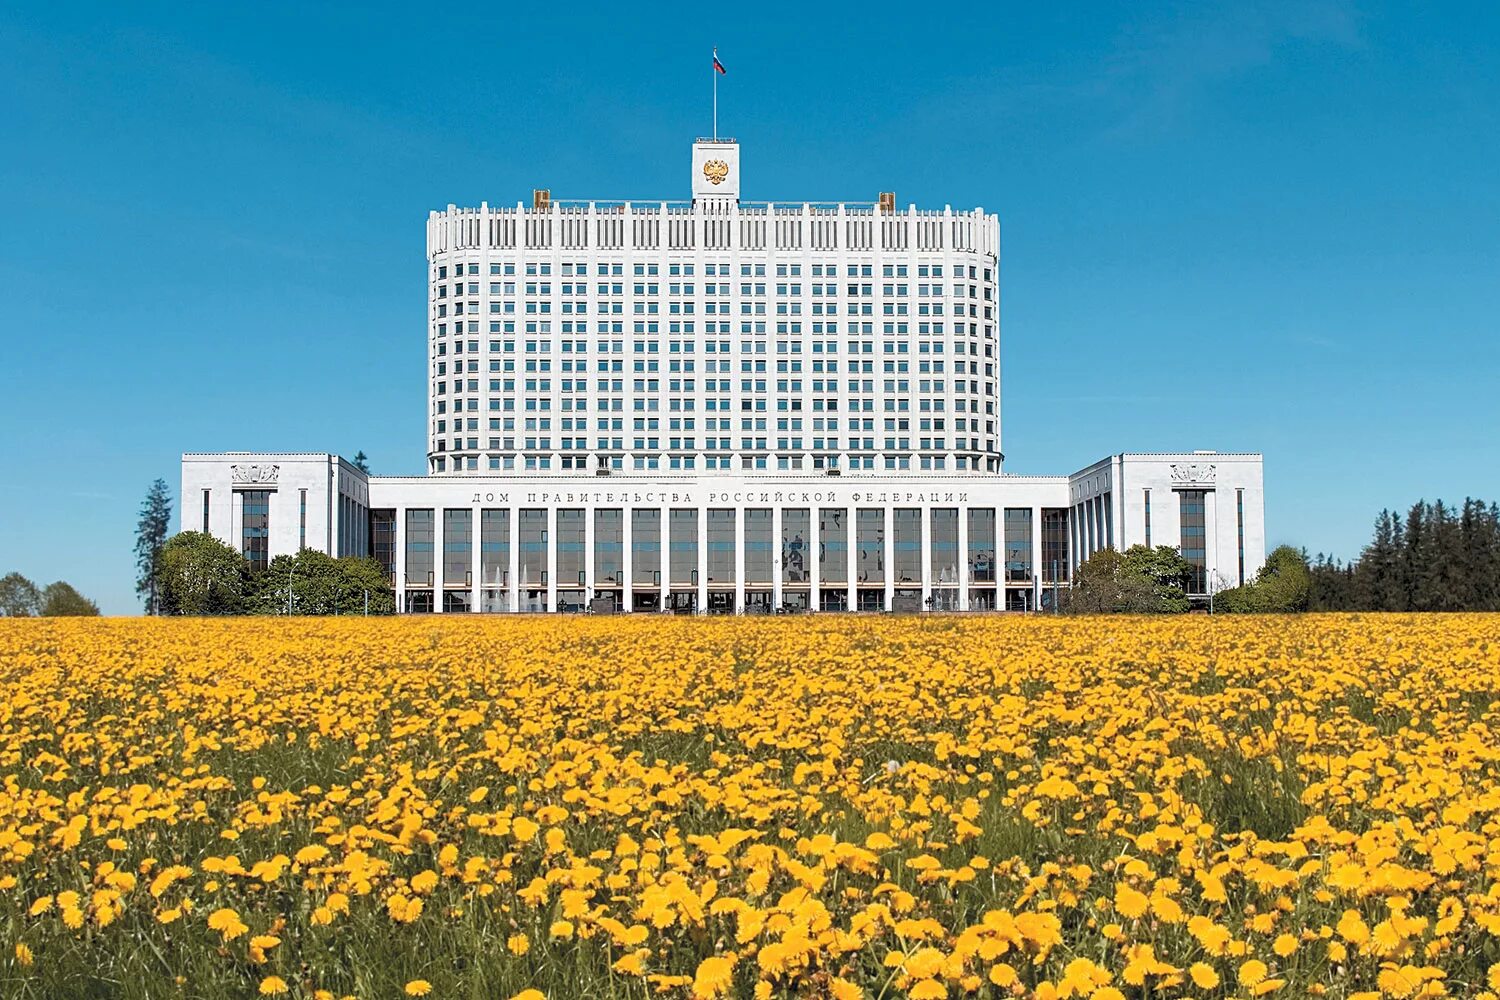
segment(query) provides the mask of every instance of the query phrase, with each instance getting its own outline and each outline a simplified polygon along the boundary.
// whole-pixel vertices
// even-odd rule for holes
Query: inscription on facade
[[[279,465],[240,465],[236,464],[230,466],[232,482],[238,484],[273,484],[278,482],[279,474]]]

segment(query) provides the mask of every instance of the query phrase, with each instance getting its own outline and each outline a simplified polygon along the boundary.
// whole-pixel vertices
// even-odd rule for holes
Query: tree
[[[161,597],[158,584],[160,558],[170,529],[171,515],[171,495],[165,481],[159,478],[151,484],[140,510],[135,547],[138,573],[136,591],[143,598],[147,615],[161,613]]]
[[[1183,584],[1190,567],[1175,549],[1165,546],[1154,549],[1134,545],[1124,553],[1108,548],[1098,551],[1075,570],[1073,586],[1067,595],[1065,609],[1071,613],[1162,613],[1186,611],[1188,604]]]
[[[13,617],[34,617],[41,611],[41,596],[35,585],[27,578],[15,571],[0,579],[0,616]]]
[[[254,613],[312,615],[363,614],[368,591],[370,614],[390,614],[395,612],[394,592],[378,561],[362,557],[334,557],[305,547],[294,556],[278,555],[263,572],[254,576],[246,601],[247,610]]]
[[[184,615],[221,615],[243,613],[246,562],[238,551],[209,534],[189,531],[173,536],[163,547],[158,561],[157,584],[161,613]]]
[[[98,616],[100,612],[96,603],[86,598],[66,582],[58,581],[47,586],[43,591],[41,597],[41,615],[48,617],[81,616]]]
[[[1305,611],[1308,607],[1312,578],[1306,553],[1291,546],[1283,545],[1272,551],[1253,582],[1216,594],[1216,608],[1227,613],[1280,613]]]
[[[368,464],[368,456],[361,450],[356,453],[353,459],[353,465],[360,471],[368,475],[370,471]]]
[[[1189,610],[1187,591],[1193,568],[1176,548],[1164,545],[1151,548],[1141,545],[1133,545],[1124,552],[1126,569],[1142,576],[1150,582],[1154,606],[1150,609],[1154,613],[1179,613]]]

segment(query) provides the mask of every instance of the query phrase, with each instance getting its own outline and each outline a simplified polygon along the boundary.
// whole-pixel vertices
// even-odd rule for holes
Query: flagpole
[[[717,142],[717,80],[718,76],[716,48],[713,49],[714,63],[711,63],[711,74],[713,78],[713,122],[712,131],[713,139]]]

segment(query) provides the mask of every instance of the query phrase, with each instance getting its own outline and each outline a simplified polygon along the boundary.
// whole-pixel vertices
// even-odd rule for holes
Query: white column
[[[781,607],[783,600],[783,547],[782,543],[783,527],[783,507],[773,505],[771,509],[772,587],[772,607],[773,611]]]
[[[670,506],[664,503],[660,511],[660,540],[659,561],[660,581],[658,589],[659,599],[659,612],[668,613],[668,600],[671,590],[671,555]]]
[[[507,576],[505,592],[508,603],[507,610],[513,613],[520,609],[519,581],[519,508],[508,508],[508,531],[509,535]]]
[[[884,610],[888,612],[892,609],[892,605],[895,583],[893,516],[893,508],[888,505],[883,508],[883,523],[884,527],[882,542],[884,569],[883,573],[884,585]]]
[[[1031,557],[1032,575],[1033,609],[1039,609],[1040,603],[1041,581],[1043,577],[1042,566],[1041,526],[1042,522],[1040,506],[1031,506]]]
[[[1205,568],[1205,585],[1207,590],[1212,591],[1218,566],[1217,507],[1216,499],[1218,494],[1216,490],[1206,490],[1204,494]]]
[[[595,575],[595,563],[594,554],[596,541],[595,534],[595,511],[593,507],[584,507],[584,604],[587,609],[593,597],[596,584]]]
[[[555,506],[548,506],[546,513],[545,543],[546,547],[545,559],[546,571],[546,605],[548,613],[555,613],[557,609],[557,510]]]
[[[958,509],[958,525],[957,529],[958,547],[958,583],[959,589],[958,606],[961,611],[970,611],[970,595],[971,573],[969,562],[969,549],[968,532],[969,508],[961,505]]]
[[[397,612],[405,612],[406,576],[406,509],[398,506],[395,510],[395,593]]]
[[[813,611],[821,610],[821,570],[820,507],[815,505],[810,507],[809,522],[807,563],[809,590],[809,609]]]
[[[433,531],[434,545],[432,594],[433,600],[433,613],[443,613],[445,551],[444,550],[444,508],[439,504],[435,504],[433,515]]]
[[[746,508],[739,507],[734,510],[735,524],[734,528],[735,550],[734,556],[735,588],[735,611],[742,614],[745,609],[745,572]]]
[[[845,509],[846,569],[846,602],[848,610],[853,611],[857,605],[857,563],[858,541],[857,520],[858,508],[852,506]]]
[[[633,610],[633,559],[632,555],[633,535],[633,524],[632,509],[628,505],[622,508],[622,554],[621,561],[622,583],[622,611],[628,612]]]
[[[922,610],[926,610],[931,606],[928,601],[933,591],[933,573],[931,543],[931,529],[932,509],[925,507],[920,508],[921,514],[919,522],[919,537],[921,568]]]
[[[471,612],[478,612],[481,608],[482,582],[481,543],[482,534],[481,509],[478,505],[471,508],[470,539],[471,550],[470,591],[470,604]]]
[[[697,613],[702,614],[706,612],[708,584],[707,579],[707,524],[708,512],[706,507],[697,507],[696,541],[697,560]]]

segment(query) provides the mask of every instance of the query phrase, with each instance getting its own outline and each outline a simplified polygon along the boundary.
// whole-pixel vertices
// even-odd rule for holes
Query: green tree
[[[1216,609],[1228,613],[1274,613],[1299,612],[1307,609],[1312,585],[1312,575],[1305,552],[1290,546],[1283,545],[1272,551],[1253,581],[1245,585],[1221,592],[1216,597]]]
[[[36,586],[28,579],[17,572],[13,572],[0,579],[0,616],[11,617],[33,617],[39,613],[41,605],[41,596]]]
[[[1187,593],[1192,567],[1176,548],[1164,545],[1151,548],[1141,545],[1133,545],[1124,552],[1124,560],[1127,571],[1141,576],[1150,582],[1152,597],[1151,613],[1178,613],[1187,611],[1190,606]]]
[[[356,453],[351,463],[360,471],[368,475],[370,471],[368,464],[368,456],[361,450]]]
[[[97,603],[86,598],[68,583],[58,580],[42,590],[40,615],[48,617],[81,616],[98,616],[100,612]]]
[[[160,614],[162,604],[158,581],[161,555],[170,530],[171,512],[171,495],[165,481],[159,478],[151,484],[140,510],[135,545],[137,568],[137,594],[142,597],[147,615]]]
[[[222,615],[243,613],[246,562],[239,552],[209,534],[189,531],[173,536],[163,547],[158,561],[157,584],[161,613],[184,615]]]
[[[363,614],[368,591],[370,614],[390,614],[395,612],[394,592],[379,563],[373,559],[358,557],[334,558],[320,551],[304,548],[294,556],[276,556],[265,570],[255,575],[247,599],[247,610],[262,614],[335,615]]]

